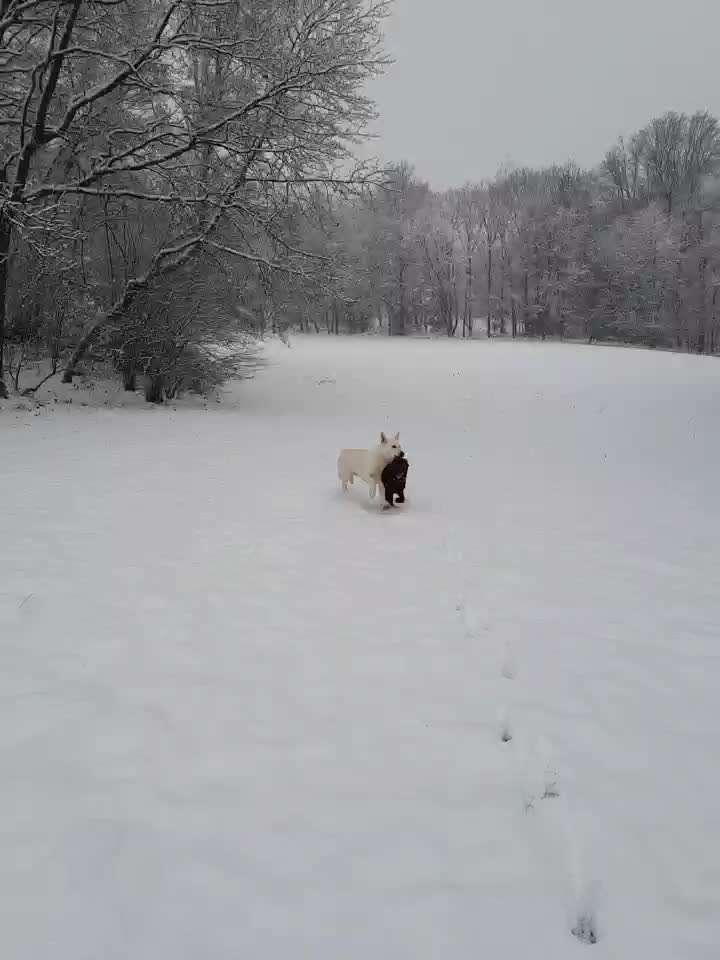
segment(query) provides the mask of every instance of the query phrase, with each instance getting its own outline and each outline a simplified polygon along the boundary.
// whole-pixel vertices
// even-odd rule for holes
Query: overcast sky
[[[370,150],[388,161],[408,160],[433,187],[442,188],[492,176],[502,163],[539,165],[573,159],[585,167],[595,165],[619,134],[628,134],[667,109],[690,112],[704,108],[720,116],[720,0],[593,0],[395,0],[394,11],[386,26],[387,49],[396,61],[371,89],[381,115],[374,128],[380,137]]]

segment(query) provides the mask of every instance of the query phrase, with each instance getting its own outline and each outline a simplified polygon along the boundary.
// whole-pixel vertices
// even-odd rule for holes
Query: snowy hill
[[[5,402],[0,417],[3,503],[0,563],[0,945],[7,960],[286,960],[442,960],[601,957],[617,960],[711,960],[720,950],[720,818],[715,764],[720,746],[720,440],[720,365],[712,359],[582,346],[303,338],[268,347],[271,367],[228,390],[223,404],[117,409],[56,405],[28,412]],[[384,515],[358,485],[345,497],[336,489],[335,462],[339,447],[369,445],[382,428],[398,429],[411,464],[406,508]]]

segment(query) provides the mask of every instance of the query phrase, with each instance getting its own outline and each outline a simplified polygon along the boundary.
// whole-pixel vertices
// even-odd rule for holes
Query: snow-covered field
[[[710,359],[580,346],[313,338],[268,347],[273,366],[228,391],[224,404],[113,408],[54,405],[26,412],[5,401],[0,417],[0,956],[9,960],[466,960],[562,960],[585,955],[632,960],[708,960],[720,956],[720,432],[720,363]],[[382,428],[398,429],[411,464],[406,508],[383,515],[358,486],[345,498],[336,490],[335,459],[341,445],[367,446]],[[579,923],[598,937],[591,947],[571,935]]]

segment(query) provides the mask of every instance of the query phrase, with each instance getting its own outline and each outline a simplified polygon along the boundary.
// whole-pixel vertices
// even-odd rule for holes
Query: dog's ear
[[[384,432],[381,432],[380,436],[381,444],[386,444],[387,440],[386,436]]]
[[[398,441],[400,436],[399,432],[397,432],[394,437],[395,441]]]

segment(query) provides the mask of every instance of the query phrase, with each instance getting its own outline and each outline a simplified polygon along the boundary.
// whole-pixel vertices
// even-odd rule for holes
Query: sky
[[[706,108],[720,117],[720,0],[594,0],[493,0],[395,0],[393,12],[385,26],[386,49],[396,62],[369,88],[381,114],[372,127],[379,138],[365,151],[388,161],[408,160],[436,190],[492,176],[502,165],[541,165],[573,159],[583,166],[595,166],[619,135],[629,135],[653,117],[671,109],[688,112]]]

